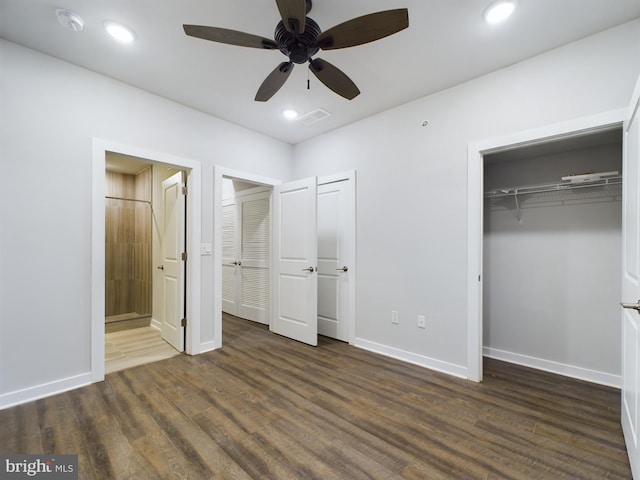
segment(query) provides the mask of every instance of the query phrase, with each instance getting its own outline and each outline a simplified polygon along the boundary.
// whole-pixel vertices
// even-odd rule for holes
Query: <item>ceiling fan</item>
[[[331,28],[323,32],[317,23],[306,15],[312,10],[312,0],[275,0],[281,17],[275,29],[274,40],[238,31],[216,27],[193,25],[183,25],[185,33],[190,36],[225,44],[271,50],[279,50],[290,60],[281,63],[269,74],[258,89],[254,100],[264,102],[270,99],[283,85],[291,73],[295,64],[309,63],[309,69],[322,83],[338,95],[350,100],[360,94],[358,87],[344,72],[321,58],[311,58],[320,50],[342,49],[371,42],[393,34],[408,27],[408,10],[404,8],[377,12],[352,19]]]

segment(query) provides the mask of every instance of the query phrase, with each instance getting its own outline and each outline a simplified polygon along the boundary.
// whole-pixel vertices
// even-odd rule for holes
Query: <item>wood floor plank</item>
[[[218,444],[252,479],[261,478],[299,478],[294,468],[279,453],[273,449],[269,443],[265,441],[258,431],[250,434],[243,430],[236,422],[228,418],[217,409],[212,408],[210,411],[199,414],[194,419],[202,430]]]
[[[0,452],[5,453],[21,453],[31,451],[41,451],[43,448],[43,440],[40,431],[37,413],[37,407],[34,401],[31,403],[20,405],[8,410],[0,411],[0,446]]]
[[[479,384],[455,378],[349,346],[321,336],[315,348],[270,333],[266,326],[224,315],[222,349],[193,357],[184,355],[108,373],[104,382],[5,410],[0,411],[0,451],[10,453],[78,453],[81,478],[191,479],[422,479],[514,479],[629,480],[631,476],[620,426],[620,391],[488,359],[485,363],[485,381]],[[135,350],[135,344],[156,348],[138,332],[128,336],[118,331],[123,340],[117,349],[111,348],[114,362]]]
[[[36,401],[38,416],[42,437],[43,446],[42,453],[78,454],[78,469],[86,479],[99,478],[93,466],[83,433],[76,419],[74,409],[70,395],[57,395]]]

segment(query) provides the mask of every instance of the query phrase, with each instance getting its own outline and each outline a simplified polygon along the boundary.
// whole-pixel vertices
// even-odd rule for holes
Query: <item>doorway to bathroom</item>
[[[185,273],[184,251],[186,207],[184,196],[185,173],[177,168],[153,163],[140,158],[107,151],[105,165],[105,373],[175,356],[184,350],[184,326],[180,324],[186,316],[184,309]]]

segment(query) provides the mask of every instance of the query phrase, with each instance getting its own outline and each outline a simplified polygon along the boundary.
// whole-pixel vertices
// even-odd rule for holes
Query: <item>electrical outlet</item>
[[[392,324],[399,324],[399,313],[396,311],[392,311],[391,314],[391,320]]]
[[[424,329],[426,328],[426,323],[425,316],[421,315],[420,315],[418,317],[418,327]]]

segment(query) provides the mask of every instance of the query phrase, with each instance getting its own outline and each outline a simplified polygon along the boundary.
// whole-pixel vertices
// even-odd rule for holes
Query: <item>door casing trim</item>
[[[222,204],[222,185],[223,177],[230,177],[272,187],[281,184],[282,180],[219,166],[214,166],[213,190],[214,233],[213,240],[214,272],[213,306],[214,312],[214,340],[208,344],[207,351],[222,347],[222,266],[220,261],[222,253],[222,227],[220,215]],[[350,307],[349,338],[349,344],[354,345],[356,341],[356,247],[357,240],[356,229],[357,208],[356,203],[356,170],[351,170],[317,178],[319,185],[348,179],[353,188],[352,195],[354,204],[352,237],[354,242],[351,248],[350,255],[353,260],[353,282],[350,282],[350,295],[352,299]],[[272,211],[273,204],[270,207]]]
[[[91,243],[91,336],[90,348],[91,364],[91,382],[98,382],[104,380],[105,372],[105,337],[104,326],[105,292],[105,158],[108,151],[138,157],[153,163],[174,166],[187,171],[187,217],[186,221],[188,258],[187,263],[187,290],[185,299],[188,316],[186,335],[185,353],[192,355],[201,353],[200,337],[201,323],[201,265],[200,248],[201,236],[202,176],[201,162],[142,147],[136,147],[109,140],[93,137],[92,172]]]
[[[468,144],[467,163],[467,183],[468,187],[467,222],[468,226],[467,249],[467,379],[478,382],[482,381],[483,337],[482,298],[483,292],[482,279],[483,269],[482,259],[483,247],[483,158],[486,154],[568,138],[591,134],[603,130],[622,125],[627,109],[623,108],[545,126],[513,133]]]
[[[229,177],[271,187],[282,183],[281,180],[243,171],[228,168],[219,166],[214,166],[213,177],[213,256],[214,260],[213,273],[213,298],[214,326],[213,341],[208,342],[206,350],[213,350],[222,347],[222,243],[222,221],[221,217],[222,207],[222,199],[223,177]],[[271,200],[270,211],[272,211],[273,204]]]

